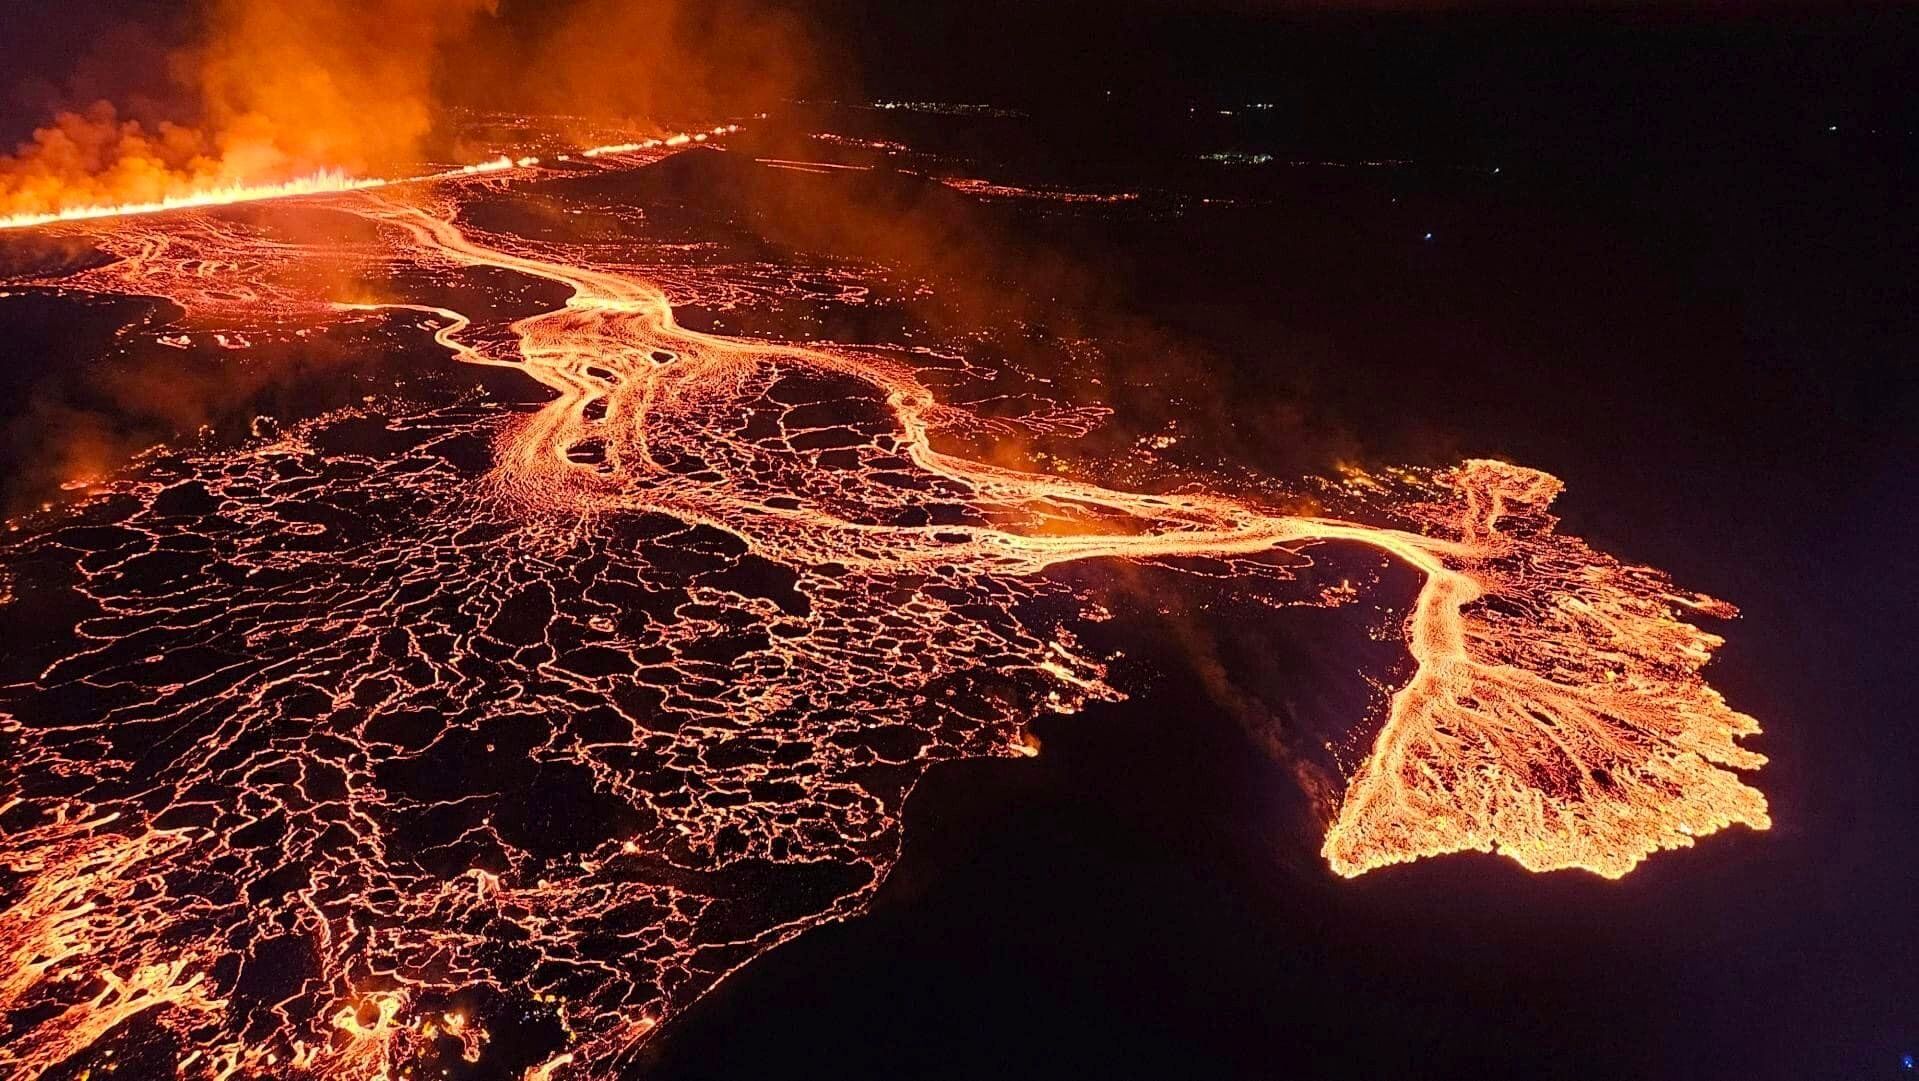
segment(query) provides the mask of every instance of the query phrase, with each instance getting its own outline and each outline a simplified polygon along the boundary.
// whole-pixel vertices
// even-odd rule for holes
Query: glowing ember
[[[1698,676],[1718,641],[1684,617],[1731,610],[1553,532],[1554,477],[1497,461],[1346,480],[1342,517],[1290,515],[1222,495],[1136,493],[984,463],[939,448],[987,422],[935,396],[928,368],[870,350],[765,343],[681,328],[662,285],[607,249],[478,230],[459,211],[490,190],[482,167],[417,186],[346,192],[324,205],[372,224],[374,238],[311,247],[206,213],[111,222],[94,241],[120,260],[63,281],[79,288],[164,295],[186,307],[188,332],[237,336],[365,321],[404,339],[424,330],[462,362],[514,369],[553,392],[540,408],[369,406],[331,414],[241,451],[154,455],[83,508],[26,522],[1,550],[12,600],[70,596],[74,635],[0,670],[0,731],[15,767],[0,814],[0,954],[0,1070],[25,1078],[139,1045],[182,1077],[382,1078],[502,1054],[492,1033],[509,1018],[534,1019],[536,1057],[500,1067],[525,1078],[615,1077],[656,1028],[741,965],[807,928],[858,913],[897,857],[901,806],[927,765],[945,758],[1036,755],[1030,720],[1117,696],[1070,629],[1095,603],[1042,572],[1065,561],[1214,557],[1232,566],[1329,542],[1375,548],[1424,576],[1404,636],[1418,669],[1399,691],[1324,843],[1340,874],[1457,850],[1498,850],[1534,870],[1578,867],[1617,877],[1647,855],[1735,823],[1766,827],[1765,799],[1731,772],[1764,761],[1735,742],[1758,729]],[[373,300],[277,271],[319,257],[433,285]],[[469,270],[542,284],[566,299],[460,313],[446,297]],[[693,137],[586,150],[629,164]],[[1066,412],[1025,422],[1071,431]]]

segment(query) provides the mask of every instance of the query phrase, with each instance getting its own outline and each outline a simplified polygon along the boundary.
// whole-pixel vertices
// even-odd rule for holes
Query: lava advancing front
[[[169,298],[181,308],[169,326],[125,331],[168,342],[289,340],[345,325],[375,325],[545,385],[551,400],[518,408],[475,395],[429,407],[378,398],[233,448],[153,450],[77,505],[21,518],[3,545],[7,605],[64,616],[10,629],[0,688],[6,773],[0,793],[0,1071],[17,1078],[128,1074],[185,1077],[615,1076],[658,1026],[740,965],[807,928],[858,913],[897,857],[902,803],[929,763],[958,757],[1030,753],[1029,720],[1115,695],[1071,630],[1098,605],[1048,569],[1066,561],[1213,558],[1263,575],[1314,544],[1362,545],[1413,567],[1424,581],[1402,630],[1415,665],[1347,788],[1322,850],[1340,875],[1461,849],[1498,850],[1533,870],[1578,867],[1616,878],[1650,854],[1735,823],[1766,827],[1766,801],[1731,770],[1763,762],[1735,742],[1758,729],[1698,677],[1718,639],[1683,618],[1731,610],[1553,532],[1554,477],[1492,460],[1332,485],[1339,516],[1290,514],[1225,495],[1137,493],[971,460],[952,449],[994,424],[1078,424],[1069,409],[1009,423],[945,401],[931,389],[976,361],[716,336],[680,328],[661,280],[628,262],[642,212],[598,204],[599,241],[477,224],[473,204],[508,181],[537,188],[550,215],[586,214],[580,182],[668,152],[634,146],[559,168],[535,164],[304,199],[300,213],[359,223],[316,242],[255,215],[201,209],[58,226],[113,258],[38,286]],[[451,282],[484,279],[506,297],[483,311],[453,311]],[[340,281],[385,280],[383,298]]]

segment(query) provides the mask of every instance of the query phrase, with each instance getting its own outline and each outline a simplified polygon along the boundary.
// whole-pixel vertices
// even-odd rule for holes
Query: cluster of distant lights
[[[1234,108],[1223,108],[1215,110],[1218,116],[1233,116],[1238,111],[1242,110],[1250,112],[1269,111],[1275,108],[1275,104],[1268,102],[1253,102]],[[1198,114],[1199,106],[1190,106],[1188,114]]]
[[[1232,165],[1264,165],[1276,160],[1275,155],[1264,153],[1219,152],[1202,155],[1202,160],[1216,163]]]
[[[986,104],[915,101],[875,100],[869,106],[878,110],[916,112],[938,115],[959,116],[981,116],[1001,118],[1019,118],[1028,115],[1020,111]]]
[[[1400,168],[1415,165],[1414,160],[1401,158],[1363,159],[1349,161],[1295,158],[1286,160],[1281,164],[1295,167],[1351,168],[1355,167],[1376,168]],[[1269,164],[1280,160],[1274,154],[1261,152],[1226,151],[1203,154],[1200,160],[1221,164],[1244,166],[1255,166]],[[1494,167],[1489,171],[1495,175],[1500,173],[1500,168]]]

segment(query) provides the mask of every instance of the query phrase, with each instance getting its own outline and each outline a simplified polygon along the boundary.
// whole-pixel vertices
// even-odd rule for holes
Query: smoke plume
[[[685,117],[788,89],[798,77],[804,51],[797,26],[762,4],[680,0],[200,0],[203,29],[197,42],[166,57],[169,109],[145,109],[138,119],[105,99],[69,105],[0,163],[0,217],[46,213],[83,206],[154,202],[230,185],[277,183],[325,170],[372,176],[419,161],[451,103],[622,120]]]

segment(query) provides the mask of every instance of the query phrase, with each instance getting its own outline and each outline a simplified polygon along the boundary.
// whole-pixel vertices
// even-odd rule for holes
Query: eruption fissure
[[[57,209],[0,216],[0,230],[21,229],[60,223],[150,214],[321,194],[334,194],[514,170],[530,170],[544,162],[539,156],[498,157],[441,171],[394,179],[357,177],[333,168],[283,182],[263,183],[238,182],[194,188],[154,200],[66,206]],[[710,137],[738,132],[738,125],[723,125],[713,129],[630,142],[589,147],[576,152],[581,158],[615,157],[706,142]],[[568,162],[573,155],[565,153],[555,155],[555,161]]]
[[[1346,481],[1352,515],[1292,515],[1224,494],[1134,492],[980,461],[953,448],[985,422],[934,392],[926,370],[876,350],[726,337],[682,327],[660,281],[596,247],[478,227],[462,211],[493,191],[480,178],[446,175],[430,183],[338,193],[317,205],[371,224],[378,236],[347,256],[442,283],[479,271],[559,286],[565,299],[499,316],[435,294],[365,299],[263,278],[251,269],[302,258],[302,247],[203,213],[99,222],[97,243],[121,260],[75,277],[79,287],[170,295],[202,327],[261,319],[388,322],[403,336],[423,324],[459,361],[522,372],[554,395],[538,408],[368,406],[333,412],[239,451],[187,450],[152,456],[77,510],[25,521],[0,550],[17,608],[65,614],[73,633],[3,659],[0,728],[12,764],[0,803],[1,1073],[18,1077],[132,1057],[179,1077],[306,1076],[358,1081],[501,1055],[499,1032],[541,1052],[507,1067],[525,1078],[613,1077],[661,1024],[753,957],[810,927],[858,913],[898,856],[901,806],[932,761],[1036,753],[1027,724],[1117,694],[1071,629],[1094,605],[1049,569],[1084,560],[1253,559],[1328,544],[1364,546],[1409,565],[1422,579],[1403,634],[1414,665],[1341,802],[1322,852],[1340,875],[1465,849],[1503,852],[1529,869],[1582,868],[1610,877],[1732,823],[1767,827],[1766,800],[1734,772],[1764,762],[1736,741],[1759,730],[1699,677],[1719,639],[1684,618],[1732,611],[1554,531],[1555,477],[1493,460]]]

